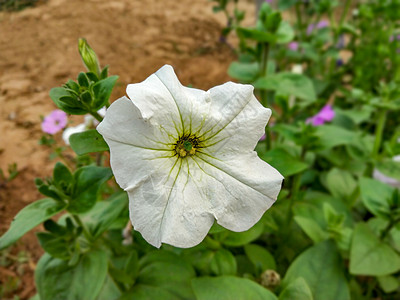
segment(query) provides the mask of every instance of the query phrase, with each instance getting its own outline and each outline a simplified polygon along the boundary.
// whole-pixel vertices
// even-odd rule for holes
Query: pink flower
[[[335,113],[331,105],[329,104],[327,104],[314,116],[306,120],[306,123],[310,123],[314,126],[319,126],[324,124],[324,123],[332,121],[335,115]]]
[[[311,34],[314,30],[315,29],[321,29],[329,26],[329,23],[325,20],[323,20],[321,21],[316,24],[312,24],[308,25],[307,30],[307,35],[311,35]]]
[[[296,51],[298,50],[299,46],[298,42],[292,41],[294,42],[290,42],[287,46],[289,50]]]
[[[392,42],[395,40],[398,40],[396,41],[400,40],[400,34],[396,35],[394,35],[390,36],[390,37],[389,41]]]
[[[60,110],[55,110],[45,117],[41,125],[43,132],[50,134],[54,134],[66,127],[67,123],[67,115],[64,111]]]

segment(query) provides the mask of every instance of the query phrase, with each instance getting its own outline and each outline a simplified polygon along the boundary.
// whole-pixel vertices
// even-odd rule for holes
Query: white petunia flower
[[[107,111],[104,119],[97,128],[109,145],[111,153],[111,166],[118,184],[129,194],[130,218],[135,229],[151,244],[159,248],[163,242],[179,247],[192,247],[201,242],[207,234],[215,219],[217,223],[232,231],[245,231],[254,225],[277,198],[283,178],[279,172],[259,158],[254,149],[264,130],[271,113],[269,109],[263,107],[254,96],[252,86],[229,82],[206,91],[181,86],[171,66],[166,65],[141,83],[128,85],[127,94],[130,99],[123,97],[114,102]]]

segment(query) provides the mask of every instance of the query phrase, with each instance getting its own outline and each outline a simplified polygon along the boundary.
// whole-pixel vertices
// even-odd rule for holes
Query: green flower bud
[[[98,59],[96,54],[84,38],[80,38],[78,44],[79,52],[82,59],[85,65],[90,72],[92,72],[98,76],[96,77],[100,77],[100,67]]]

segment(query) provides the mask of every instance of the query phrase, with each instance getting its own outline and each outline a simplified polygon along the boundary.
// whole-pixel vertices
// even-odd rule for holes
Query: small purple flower
[[[336,60],[336,66],[339,67],[343,66],[344,63],[342,59],[340,58]]]
[[[336,45],[336,48],[341,49],[345,47],[345,38],[343,34],[342,34],[340,35],[339,36],[338,41]]]
[[[292,41],[294,42],[291,42],[287,45],[288,49],[294,51],[298,51],[299,46],[298,42]]]
[[[266,134],[264,133],[259,140],[260,141],[264,141],[266,138]]]
[[[321,21],[316,24],[312,24],[308,25],[307,30],[307,35],[311,35],[311,34],[314,30],[315,29],[321,29],[329,26],[329,25],[328,21],[324,20]]]
[[[64,111],[60,110],[55,110],[45,117],[41,125],[43,132],[50,134],[54,134],[66,127],[67,123],[67,115]]]
[[[392,42],[395,40],[398,41],[400,40],[400,34],[396,35],[394,35],[390,36],[390,37],[389,41]]]
[[[324,124],[324,123],[332,121],[335,115],[335,113],[331,105],[329,104],[327,104],[314,116],[310,118],[309,117],[306,121],[307,124],[310,123],[314,126],[319,126]]]

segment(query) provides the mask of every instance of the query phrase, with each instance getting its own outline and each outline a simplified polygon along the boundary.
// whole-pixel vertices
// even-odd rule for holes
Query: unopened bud
[[[80,38],[78,42],[78,47],[80,55],[85,65],[89,71],[94,73],[95,74],[99,77],[100,77],[100,68],[97,56],[93,49],[90,46],[84,38]]]
[[[280,276],[276,271],[272,270],[265,270],[261,275],[261,285],[267,288],[274,288],[280,284]]]

